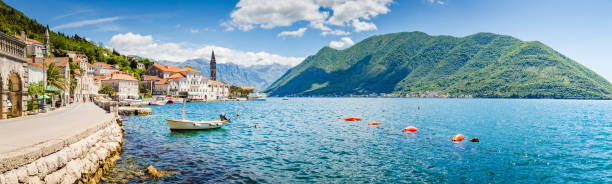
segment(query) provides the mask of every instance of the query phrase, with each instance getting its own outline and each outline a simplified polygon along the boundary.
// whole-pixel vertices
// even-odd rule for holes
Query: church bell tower
[[[216,61],[214,53],[214,51],[213,49],[211,58],[210,63],[210,80],[215,80],[216,82]]]

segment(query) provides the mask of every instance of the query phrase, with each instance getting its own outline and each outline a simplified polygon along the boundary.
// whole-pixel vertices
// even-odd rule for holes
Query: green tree
[[[64,71],[60,68],[54,65],[56,64],[52,63],[47,66],[47,83],[48,85],[52,85],[62,90],[66,90],[66,80],[64,75]]]
[[[114,89],[111,87],[107,85],[103,85],[98,92],[100,94],[105,94],[111,96],[115,93]]]
[[[32,100],[36,98],[36,96],[42,95],[43,91],[43,81],[38,81],[40,82],[30,83],[28,86],[28,94]]]

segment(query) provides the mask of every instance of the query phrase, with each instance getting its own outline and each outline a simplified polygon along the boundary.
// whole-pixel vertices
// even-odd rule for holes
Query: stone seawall
[[[108,118],[103,120],[94,127],[68,137],[54,139],[25,149],[15,151],[0,158],[0,183],[4,184],[21,183],[94,183],[98,182],[104,171],[109,169],[119,157],[123,142],[123,128],[118,116],[111,113]]]

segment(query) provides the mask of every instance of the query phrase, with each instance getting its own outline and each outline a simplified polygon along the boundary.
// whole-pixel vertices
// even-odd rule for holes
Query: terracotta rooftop
[[[170,72],[180,72],[183,71],[179,68],[174,66],[169,65],[165,65],[155,64],[153,66],[163,71]]]
[[[35,43],[42,44],[42,43],[34,39],[26,38],[27,42],[31,42]],[[24,41],[22,37],[18,35],[15,35],[15,37],[22,41]]]
[[[228,85],[225,83],[220,81],[210,80],[209,79],[209,83],[213,84],[224,85]]]
[[[166,79],[159,79],[161,80],[157,80],[155,83],[155,85],[161,85],[166,84],[168,80]]]
[[[43,66],[41,63],[37,63],[33,62],[33,59],[32,58],[28,58],[27,61],[28,64],[37,68],[41,68],[42,70]],[[42,61],[42,57],[41,60],[39,61]]]
[[[186,77],[184,76],[180,73],[175,73],[170,76],[166,78],[168,79],[177,79]]]
[[[111,76],[104,79],[102,80],[122,80],[137,81],[137,79],[133,76],[130,74],[126,72],[120,71],[115,71],[117,72],[113,72],[106,75],[109,76]]]
[[[44,59],[46,64],[48,65],[49,64],[54,63],[56,67],[57,66],[62,67],[66,67],[68,63],[69,59],[68,57],[53,57],[49,58],[46,58]],[[28,58],[28,62],[36,63],[41,64],[43,60],[43,58],[35,58],[35,62],[32,62],[32,58]]]
[[[148,75],[142,75],[141,78],[143,81],[155,80],[159,80],[160,78],[156,76]]]
[[[187,72],[201,73],[203,73],[199,71],[192,68],[186,67],[181,70],[183,70]]]
[[[92,65],[94,65],[94,67],[98,67],[98,68],[100,67],[109,69],[111,68],[115,68],[115,65],[111,65],[103,62],[96,62]]]

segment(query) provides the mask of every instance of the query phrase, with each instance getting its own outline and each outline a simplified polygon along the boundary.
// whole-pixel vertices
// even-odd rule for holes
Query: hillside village
[[[2,118],[18,117],[37,109],[43,109],[42,100],[47,100],[47,106],[61,107],[73,102],[90,101],[95,97],[106,97],[118,101],[149,98],[154,95],[161,96],[169,96],[187,99],[191,101],[211,101],[226,100],[230,96],[230,90],[234,89],[233,95],[244,95],[245,91],[252,93],[253,87],[235,87],[221,81],[217,81],[216,61],[213,50],[211,51],[210,76],[203,76],[202,72],[189,67],[180,68],[175,66],[158,64],[135,56],[124,56],[127,60],[135,65],[135,69],[127,70],[118,65],[92,60],[85,54],[69,50],[61,50],[67,55],[63,57],[56,57],[48,53],[57,52],[51,46],[49,40],[49,32],[46,30],[44,43],[28,38],[24,32],[11,36],[0,32],[2,47],[2,65],[1,78],[1,89],[11,91],[7,94],[3,94],[1,100]],[[135,70],[140,72],[131,72]]]

